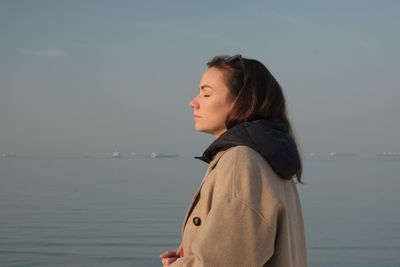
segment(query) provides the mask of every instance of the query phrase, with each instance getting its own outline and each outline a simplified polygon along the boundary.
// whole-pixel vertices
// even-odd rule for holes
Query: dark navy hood
[[[216,154],[219,152],[235,146],[244,145],[249,147],[261,154],[270,165],[277,175],[284,179],[290,179],[300,170],[300,159],[296,144],[291,136],[286,133],[286,125],[279,119],[260,119],[247,122],[244,122],[234,126],[217,138],[206,150],[201,157],[195,157],[206,162],[210,163]]]

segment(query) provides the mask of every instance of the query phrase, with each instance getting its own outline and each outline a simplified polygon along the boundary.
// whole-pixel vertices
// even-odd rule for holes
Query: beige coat
[[[182,229],[182,247],[185,255],[173,263],[170,267],[185,266],[276,266],[280,267],[307,266],[307,261],[304,228],[302,213],[296,186],[293,180],[285,180],[278,177],[260,154],[247,146],[237,146],[221,152],[214,157],[198,190],[194,196],[185,218]]]

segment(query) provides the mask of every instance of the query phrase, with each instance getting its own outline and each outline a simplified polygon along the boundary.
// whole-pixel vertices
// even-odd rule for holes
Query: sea
[[[167,250],[176,248],[180,242],[182,221],[188,206],[206,171],[207,165],[191,156],[182,156],[175,158],[154,159],[137,157],[110,159],[65,157],[28,157],[0,158],[0,266],[162,266],[159,255]],[[305,225],[309,266],[323,267],[336,266],[400,266],[400,157],[357,156],[349,157],[320,157],[304,158],[304,184],[297,185],[302,204]]]

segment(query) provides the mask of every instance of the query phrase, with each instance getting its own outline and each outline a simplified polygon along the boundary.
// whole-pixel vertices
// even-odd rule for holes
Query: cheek
[[[216,101],[212,103],[210,103],[207,107],[207,113],[210,115],[219,115],[223,113],[224,112],[222,102],[220,101]]]
[[[219,99],[212,99],[212,101],[205,101],[200,105],[203,110],[203,114],[208,116],[209,119],[211,119],[219,121],[225,121],[226,117],[228,114],[230,110],[230,106],[229,102],[224,99],[217,98]]]
[[[218,108],[220,113],[222,113],[226,115],[230,112],[231,108],[231,102],[226,100],[222,101],[221,100],[218,104]]]
[[[216,116],[215,116],[218,121],[225,123],[227,117],[230,111],[230,106],[224,101],[220,101],[215,107],[215,108],[213,112]]]

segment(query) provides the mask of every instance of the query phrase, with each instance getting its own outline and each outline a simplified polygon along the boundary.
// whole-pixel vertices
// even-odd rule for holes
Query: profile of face
[[[225,123],[227,116],[231,109],[234,98],[227,87],[224,82],[223,71],[214,67],[210,67],[202,76],[199,87],[199,94],[192,99],[189,103],[189,105],[193,110],[193,114],[195,122],[195,130],[208,133],[218,137],[227,130]]]

